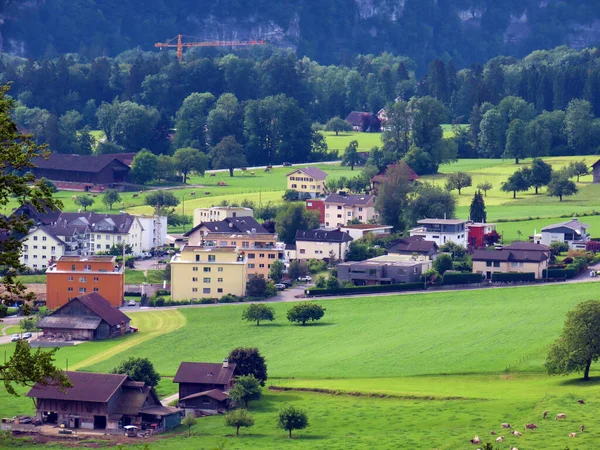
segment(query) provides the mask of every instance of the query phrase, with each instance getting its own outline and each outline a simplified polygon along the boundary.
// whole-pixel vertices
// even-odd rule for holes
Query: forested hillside
[[[593,0],[566,1],[562,0],[345,0],[122,0],[0,0],[2,51],[29,57],[55,57],[61,53],[76,52],[91,58],[103,55],[114,55],[134,47],[150,50],[155,42],[162,41],[181,33],[206,39],[262,38],[276,46],[296,49],[299,57],[306,56],[323,63],[346,62],[353,54],[380,53],[384,51],[408,55],[423,69],[433,58],[453,59],[459,69],[473,62],[482,63],[499,54],[522,56],[536,49],[567,45],[578,48],[600,43],[600,2]]]

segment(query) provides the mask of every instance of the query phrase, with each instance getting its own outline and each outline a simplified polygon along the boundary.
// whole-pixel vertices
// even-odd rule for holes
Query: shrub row
[[[143,296],[142,295],[141,292],[133,292],[125,291],[124,294],[124,296],[139,297]]]
[[[482,274],[476,273],[460,273],[448,272],[443,275],[443,279],[442,284],[446,285],[461,284],[480,283],[482,280]]]
[[[566,279],[574,278],[577,274],[577,270],[569,268],[567,269],[550,269],[544,269],[542,274],[542,278],[561,279],[561,278]]]
[[[247,300],[242,297],[238,297],[234,295],[227,294],[220,299],[208,298],[201,298],[197,300],[182,300],[178,301],[169,299],[165,300],[165,299],[161,297],[153,298],[148,301],[148,306],[153,307],[162,307],[192,305],[204,304],[227,303],[243,302]]]
[[[508,273],[494,272],[491,279],[492,282],[524,282],[535,281],[535,273],[511,273],[513,272]]]
[[[416,290],[424,290],[424,283],[418,282],[412,282],[410,283],[382,285],[359,286],[347,287],[343,287],[332,289],[318,288],[314,288],[307,290],[307,295],[312,296],[342,295],[349,294],[360,294],[384,292],[392,292]]]

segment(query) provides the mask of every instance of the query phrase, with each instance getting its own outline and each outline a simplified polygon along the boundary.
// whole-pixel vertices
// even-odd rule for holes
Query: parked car
[[[28,339],[32,338],[32,334],[31,332],[27,332],[23,334],[23,339]]]
[[[291,166],[293,165],[289,162],[284,162],[281,164],[285,167]]]
[[[312,279],[309,275],[305,276],[298,277],[298,281],[303,282],[311,282],[312,280]]]
[[[137,304],[138,303],[134,300],[129,300],[127,304],[129,306],[136,306]]]
[[[293,286],[293,281],[291,280],[287,280],[280,282],[283,284],[287,287],[288,287],[288,288]]]
[[[140,330],[136,327],[130,326],[130,331],[133,332],[137,332]]]
[[[13,334],[11,337],[11,342],[15,342],[21,339],[22,338],[18,335],[20,334]]]
[[[286,289],[287,286],[285,284],[281,283],[277,283],[273,285],[280,291]]]

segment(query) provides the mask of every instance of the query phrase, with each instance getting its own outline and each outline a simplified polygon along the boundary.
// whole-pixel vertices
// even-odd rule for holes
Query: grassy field
[[[587,449],[600,447],[600,432],[593,427],[600,409],[600,372],[590,383],[579,383],[576,377],[547,377],[542,366],[548,346],[560,331],[566,311],[582,300],[595,297],[598,285],[590,282],[547,286],[401,295],[322,301],[327,310],[322,324],[304,327],[291,325],[283,318],[290,304],[274,304],[277,321],[258,327],[241,321],[242,305],[132,313],[133,322],[142,331],[112,342],[89,343],[59,350],[58,363],[63,366],[68,358],[70,369],[108,371],[128,355],[150,357],[161,376],[172,377],[181,361],[220,361],[234,346],[257,346],[267,360],[271,387],[336,390],[337,394],[292,391],[266,392],[263,399],[250,405],[257,426],[242,432],[241,438],[231,438],[232,430],[224,427],[222,417],[202,418],[194,428],[195,437],[188,438],[183,434],[152,443],[151,448],[212,449],[225,437],[228,448],[314,448],[343,449],[378,448],[443,449],[472,448],[468,441],[476,434],[485,439],[504,422],[510,422],[525,435],[518,438],[507,434],[506,443],[524,449]],[[307,409],[311,427],[296,434],[297,439],[290,441],[275,426],[277,410],[286,403]],[[0,395],[0,411],[4,416],[32,410],[27,398],[15,399]],[[541,421],[541,411],[567,412],[566,422]],[[159,391],[164,396],[177,391],[170,377],[160,382]],[[582,422],[589,430],[575,440],[566,435],[577,430]],[[541,427],[534,432],[524,432],[522,424],[533,422]],[[585,405],[577,405],[578,398],[585,398]]]

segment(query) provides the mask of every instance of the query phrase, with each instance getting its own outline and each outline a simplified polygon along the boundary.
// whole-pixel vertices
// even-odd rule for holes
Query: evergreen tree
[[[477,191],[474,195],[470,207],[470,219],[477,223],[485,223],[487,218],[485,204],[484,199],[480,191]]]

